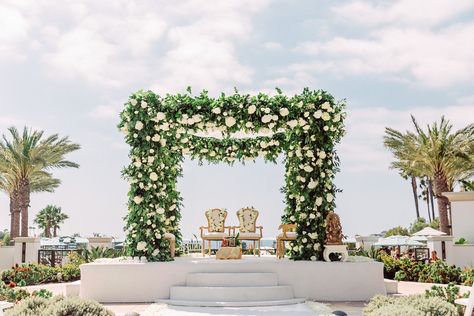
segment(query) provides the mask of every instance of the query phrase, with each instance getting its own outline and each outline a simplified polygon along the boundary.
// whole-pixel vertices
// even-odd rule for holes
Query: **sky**
[[[85,236],[97,233],[123,237],[123,218],[126,214],[127,184],[121,177],[121,170],[128,162],[128,148],[117,128],[118,114],[131,93],[143,88],[159,94],[182,92],[190,85],[196,94],[204,88],[215,97],[222,92],[231,93],[235,87],[244,93],[273,92],[277,86],[290,96],[301,92],[304,87],[329,91],[338,99],[347,100],[347,135],[337,148],[342,164],[335,184],[344,191],[336,196],[337,209],[346,235],[375,233],[397,225],[407,226],[414,220],[415,212],[410,183],[388,168],[392,157],[383,145],[384,128],[411,129],[410,113],[423,124],[434,122],[444,114],[458,129],[474,121],[474,2],[470,0],[318,1],[237,0],[131,1],[0,0],[0,134],[6,134],[8,126],[26,126],[69,137],[83,148],[67,157],[81,165],[79,169],[59,170],[54,173],[63,183],[54,193],[33,194],[31,198],[30,219],[42,208],[49,204],[59,205],[69,216],[60,233],[66,235],[78,232]],[[280,190],[284,181],[282,164],[265,164],[262,160],[244,165],[200,165],[187,159],[184,163],[184,175],[177,184],[184,199],[181,228],[186,238],[198,233],[198,227],[205,224],[204,210],[211,207],[225,207],[229,210],[228,225],[237,225],[237,208],[252,205],[261,211],[259,221],[267,238],[275,237],[284,205]],[[7,195],[0,194],[0,229],[9,227],[9,207]]]

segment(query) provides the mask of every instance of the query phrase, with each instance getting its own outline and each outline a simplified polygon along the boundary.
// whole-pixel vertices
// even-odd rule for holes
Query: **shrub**
[[[424,264],[424,266],[420,273],[419,277],[417,281],[422,282],[447,284],[451,282],[460,283],[461,281],[461,269],[453,265],[451,266],[447,265],[444,261],[438,260],[434,262],[429,264]]]
[[[369,316],[391,316],[400,315],[407,316],[405,315],[422,316],[457,316],[457,309],[451,304],[438,297],[427,297],[418,295],[416,296],[396,297],[376,296],[370,300],[368,304],[364,309],[364,315]]]
[[[47,299],[39,297],[30,297],[25,299],[18,304],[12,309],[6,312],[6,316],[38,316],[46,307],[48,303]]]
[[[48,298],[52,297],[52,292],[44,289],[41,289],[37,291],[34,291],[31,293],[24,289],[15,286],[14,283],[7,285],[0,281],[0,301],[6,301],[14,303],[29,297],[37,297]]]
[[[73,264],[68,264],[63,267],[54,267],[38,264],[25,264],[18,266],[18,265],[10,269],[4,270],[2,273],[2,281],[8,284],[11,282],[22,286],[29,285],[34,285],[55,282],[67,282],[77,280],[80,278],[80,271],[79,267]]]
[[[91,316],[113,316],[114,314],[95,301],[81,299],[77,297],[69,297],[57,296],[57,297],[50,299],[39,298],[39,297],[25,299],[14,307],[14,308],[6,313],[6,316],[85,316],[83,315]]]
[[[468,267],[470,268],[465,268],[461,273],[461,278],[462,284],[468,286],[472,286],[472,285],[474,281],[474,267]]]

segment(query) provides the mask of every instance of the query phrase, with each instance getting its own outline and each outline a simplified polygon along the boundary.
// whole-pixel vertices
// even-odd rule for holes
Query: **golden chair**
[[[282,259],[284,257],[285,251],[285,242],[288,241],[292,241],[296,240],[297,236],[296,229],[296,224],[281,224],[278,229],[283,231],[277,236],[277,255],[278,259]]]
[[[260,258],[260,250],[261,240],[263,236],[262,234],[263,226],[256,226],[256,222],[259,215],[259,213],[255,208],[251,207],[246,207],[238,210],[237,215],[239,222],[239,226],[233,226],[233,235],[236,236],[235,230],[238,229],[239,231],[239,240],[253,241],[253,255],[258,248],[258,255]]]
[[[208,226],[202,226],[200,227],[202,243],[202,255],[205,256],[205,241],[208,241],[209,255],[211,255],[211,241],[219,241],[225,238],[230,236],[232,226],[225,226],[225,220],[227,216],[227,211],[223,208],[213,208],[206,211],[205,214],[208,222]],[[224,232],[228,228],[228,233]],[[207,230],[207,232],[204,231]]]

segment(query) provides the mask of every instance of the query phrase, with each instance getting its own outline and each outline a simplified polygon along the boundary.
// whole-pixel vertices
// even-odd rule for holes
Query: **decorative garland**
[[[229,96],[223,94],[217,98],[210,98],[205,90],[199,95],[183,94],[160,96],[150,91],[141,90],[131,95],[120,115],[121,119],[119,127],[125,134],[125,140],[131,146],[130,153],[131,164],[123,170],[124,176],[129,180],[130,186],[126,227],[127,233],[126,246],[130,256],[144,256],[150,261],[171,261],[168,241],[163,238],[165,232],[173,233],[177,238],[178,245],[181,238],[179,226],[182,198],[176,188],[178,178],[182,176],[182,163],[184,154],[201,161],[229,163],[251,161],[263,156],[266,161],[274,162],[279,154],[285,153],[285,186],[282,190],[286,199],[285,213],[282,220],[288,223],[296,223],[298,236],[296,241],[289,243],[291,260],[320,260],[325,236],[324,218],[335,206],[334,198],[336,191],[333,181],[339,162],[334,148],[344,134],[344,101],[336,102],[331,94],[321,90],[313,91],[305,88],[301,94],[288,98],[277,89],[278,94],[272,97],[262,93],[254,96],[236,93]],[[265,135],[246,139],[232,138],[232,134],[240,132]],[[220,131],[223,138],[201,137],[201,133]]]

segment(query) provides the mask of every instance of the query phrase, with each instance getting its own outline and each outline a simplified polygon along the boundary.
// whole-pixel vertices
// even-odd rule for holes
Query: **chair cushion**
[[[461,299],[456,299],[455,302],[457,304],[465,306],[468,304],[469,299],[467,298],[459,298]]]
[[[225,228],[225,220],[227,216],[227,212],[225,209],[213,208],[215,209],[210,209],[205,212],[205,215],[208,221],[208,228],[209,232],[224,232]]]
[[[204,238],[222,238],[230,236],[226,233],[220,232],[207,232],[209,233],[204,232],[202,236]]]
[[[297,233],[295,232],[287,232],[286,235],[286,237],[291,238],[295,238],[297,237]],[[284,237],[283,233],[280,233],[278,236],[278,238],[282,238]]]
[[[247,233],[251,232],[252,233],[256,232],[256,221],[258,217],[259,213],[257,210],[252,207],[247,207],[245,208],[239,209],[237,212],[237,216],[240,224],[239,231]]]
[[[177,239],[176,238],[174,234],[169,233],[165,233],[164,235],[164,239],[173,240]]]
[[[239,238],[241,239],[250,238],[254,239],[257,238],[261,238],[260,234],[258,233],[245,232],[241,232],[240,234],[239,232]]]

